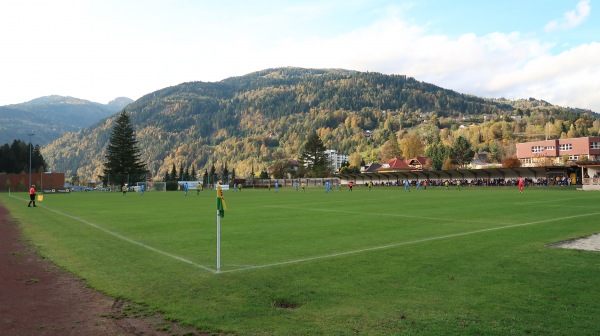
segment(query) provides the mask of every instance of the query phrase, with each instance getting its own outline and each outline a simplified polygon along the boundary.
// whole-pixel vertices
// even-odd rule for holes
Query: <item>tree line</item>
[[[600,122],[594,112],[554,106],[546,102],[530,98],[514,101],[503,99],[488,99],[465,95],[406,77],[338,70],[284,68],[266,70],[213,83],[191,82],[163,89],[143,97],[128,106],[127,110],[138,130],[137,140],[149,174],[156,179],[164,179],[173,166],[205,173],[213,181],[210,171],[212,165],[221,170],[227,165],[236,169],[237,175],[244,177],[274,170],[289,171],[289,159],[298,160],[302,148],[315,130],[326,148],[353,156],[355,162],[385,162],[387,142],[394,134],[405,158],[413,156],[404,143],[421,143],[420,155],[437,146],[451,147],[460,135],[468,141],[475,152],[488,154],[491,163],[499,163],[513,156],[515,143],[550,138],[592,136],[600,133]],[[71,134],[43,148],[53,166],[88,179],[103,175],[102,168],[109,128],[115,119],[110,119],[94,128]]]
[[[41,153],[41,147],[38,145],[33,146],[33,145],[20,140],[14,140],[11,146],[7,143],[0,147],[0,173],[12,174],[27,173],[29,172],[30,153],[31,153],[31,172],[44,172],[47,166],[45,161]]]

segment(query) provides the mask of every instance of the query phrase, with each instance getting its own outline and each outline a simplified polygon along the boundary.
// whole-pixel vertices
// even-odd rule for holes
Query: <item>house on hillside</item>
[[[423,157],[419,156],[414,158],[405,160],[408,165],[409,166],[414,170],[423,170],[427,168],[428,161],[431,160],[427,157]]]
[[[406,163],[405,159],[393,158],[388,161],[384,163],[377,169],[377,173],[390,173],[405,172],[409,172],[414,169]]]
[[[381,164],[377,163],[371,163],[366,165],[365,165],[360,168],[360,172],[363,173],[373,173],[377,172],[377,169],[381,167]]]

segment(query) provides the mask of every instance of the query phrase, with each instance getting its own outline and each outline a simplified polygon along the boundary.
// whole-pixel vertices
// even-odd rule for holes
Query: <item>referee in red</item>
[[[30,196],[30,200],[28,206],[29,207],[31,207],[32,202],[33,203],[33,207],[36,207],[35,200],[36,194],[35,185],[32,185],[29,192]]]

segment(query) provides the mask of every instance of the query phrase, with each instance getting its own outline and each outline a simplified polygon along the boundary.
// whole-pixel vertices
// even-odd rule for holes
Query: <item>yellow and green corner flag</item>
[[[216,197],[217,210],[219,210],[220,217],[222,218],[224,217],[224,213],[226,209],[226,204],[225,202],[222,188],[220,184],[217,184],[217,199]]]

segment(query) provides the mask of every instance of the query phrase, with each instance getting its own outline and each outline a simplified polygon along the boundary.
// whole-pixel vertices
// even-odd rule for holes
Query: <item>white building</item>
[[[329,149],[325,151],[325,152],[328,157],[328,159],[335,172],[339,171],[343,163],[348,161],[348,155],[339,153],[335,150]]]

